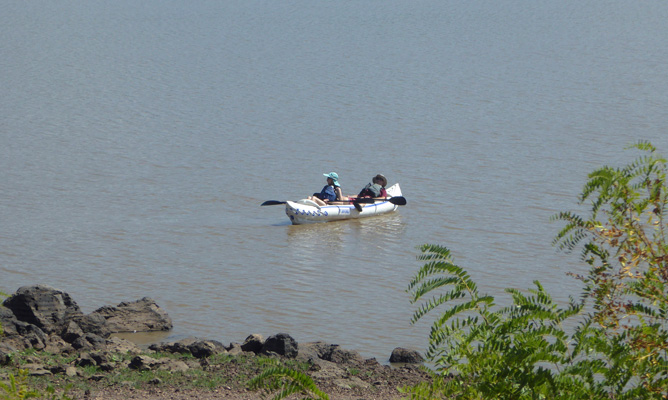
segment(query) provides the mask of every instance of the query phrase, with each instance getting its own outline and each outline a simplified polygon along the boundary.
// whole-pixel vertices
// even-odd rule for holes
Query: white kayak
[[[319,206],[311,200],[303,199],[295,202],[291,201],[286,201],[286,214],[294,225],[326,222],[349,219],[356,219],[389,213],[394,211],[399,207],[391,201],[391,197],[401,197],[402,195],[399,184],[395,184],[387,189],[388,199],[379,199],[372,203],[363,204],[359,203],[363,210],[359,211],[352,204]]]

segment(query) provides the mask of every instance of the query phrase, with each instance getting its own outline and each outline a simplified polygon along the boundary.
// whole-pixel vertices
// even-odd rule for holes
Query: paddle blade
[[[401,196],[396,196],[398,197],[393,197],[388,200],[393,204],[397,205],[402,206],[407,204],[405,197]]]
[[[285,204],[288,202],[284,201],[269,200],[262,203],[261,206],[267,206],[274,205]]]

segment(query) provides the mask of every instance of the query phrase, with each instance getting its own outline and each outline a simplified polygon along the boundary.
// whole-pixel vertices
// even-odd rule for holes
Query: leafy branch
[[[266,369],[261,373],[250,381],[248,385],[251,390],[256,390],[263,389],[267,395],[273,393],[272,400],[280,400],[297,394],[298,398],[304,400],[313,400],[318,399],[325,400],[329,399],[328,395],[319,390],[313,381],[308,375],[285,366],[274,363],[275,364]]]

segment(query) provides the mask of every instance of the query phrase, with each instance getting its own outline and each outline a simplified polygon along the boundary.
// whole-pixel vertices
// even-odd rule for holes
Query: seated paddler
[[[315,193],[307,199],[309,199],[313,201],[317,204],[321,206],[327,205],[329,203],[337,201],[343,201],[348,199],[343,196],[338,174],[334,172],[322,174],[326,177],[327,184],[323,188],[320,193]]]

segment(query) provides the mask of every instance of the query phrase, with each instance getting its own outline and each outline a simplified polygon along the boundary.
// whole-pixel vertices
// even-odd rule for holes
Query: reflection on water
[[[405,227],[401,219],[401,214],[400,210],[390,213],[372,217],[331,222],[314,224],[298,225],[291,225],[287,231],[288,238],[288,242],[292,243],[315,240],[319,238],[325,237],[329,240],[341,239],[341,235],[346,235],[350,232],[360,235],[380,235],[396,237],[398,233],[404,232]]]
[[[405,225],[402,221],[400,211],[388,214],[366,218],[305,225],[294,225],[287,227],[286,231],[288,250],[292,254],[291,258],[297,262],[302,261],[321,260],[329,264],[334,263],[344,255],[348,257],[365,257],[367,251],[377,252],[385,248],[390,248],[402,237],[405,230]],[[365,251],[359,252],[360,247]]]
[[[345,234],[348,221],[338,221],[334,222],[298,225],[290,225],[286,231],[288,243],[294,245],[301,243],[309,243],[314,242],[318,243],[327,242],[340,242],[341,237]]]
[[[370,218],[356,220],[355,223],[351,224],[351,228],[358,236],[360,241],[372,237],[374,242],[395,242],[401,238],[405,232],[406,226],[401,215],[401,206],[398,211],[392,213]]]

